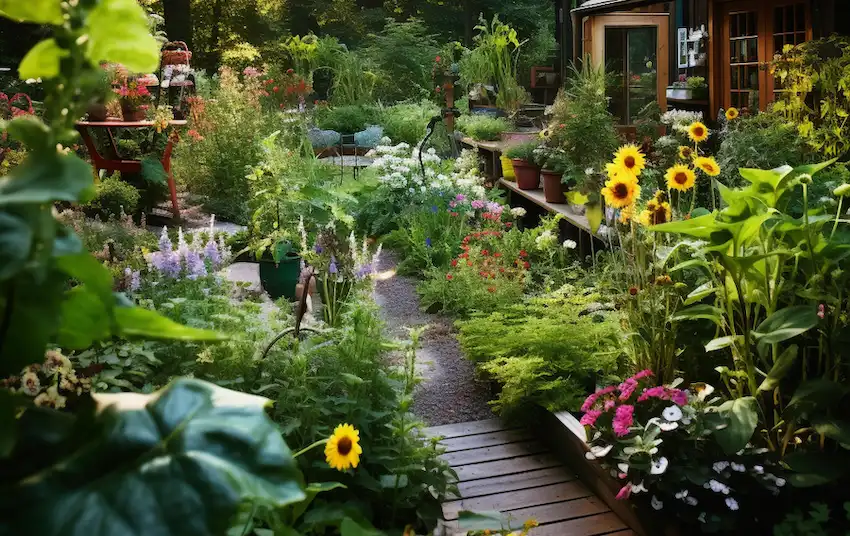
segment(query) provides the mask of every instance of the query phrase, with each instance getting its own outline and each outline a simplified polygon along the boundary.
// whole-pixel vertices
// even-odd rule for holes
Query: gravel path
[[[407,336],[406,327],[429,325],[421,340],[421,347],[417,354],[417,371],[423,379],[414,392],[413,412],[430,426],[473,421],[494,417],[487,404],[490,397],[485,383],[475,381],[474,365],[464,357],[456,337],[452,319],[439,315],[429,314],[420,310],[415,280],[399,275],[386,276],[395,270],[397,262],[392,252],[386,252],[381,256],[379,271],[383,276],[376,283],[375,297],[391,335],[400,338]]]

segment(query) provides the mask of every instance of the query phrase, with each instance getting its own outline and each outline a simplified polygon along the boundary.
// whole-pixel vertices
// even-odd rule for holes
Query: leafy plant
[[[773,527],[773,536],[817,536],[838,535],[846,532],[850,523],[850,502],[844,502],[842,512],[838,507],[836,512],[823,502],[811,502],[807,511],[796,510],[786,515],[782,521]]]
[[[385,25],[380,32],[370,36],[365,46],[359,50],[376,65],[380,75],[375,90],[377,97],[384,102],[395,102],[413,98],[427,98],[430,94],[431,79],[430,66],[439,49],[435,38],[429,34],[429,29],[421,20],[411,19],[400,22],[388,18]],[[410,141],[390,137],[396,141],[407,141],[414,144],[419,139]]]
[[[96,185],[94,198],[84,206],[84,210],[91,214],[99,216],[104,219],[122,214],[135,214],[141,197],[135,187],[123,181],[119,175],[113,175],[102,180]]]
[[[534,151],[541,145],[533,140],[512,146],[505,151],[505,156],[512,159],[522,160],[528,162],[533,163],[538,159]]]
[[[427,101],[422,101],[418,103],[404,103],[384,108],[381,112],[379,122],[383,129],[386,136],[396,143],[405,143],[414,146],[424,138],[429,120],[440,113],[440,108]]]
[[[328,106],[316,107],[315,118],[318,127],[324,130],[333,130],[345,134],[353,134],[361,131],[372,124],[376,124],[380,122],[380,117],[379,110],[372,106],[357,104],[350,105]]]
[[[506,119],[483,114],[470,114],[459,117],[457,121],[457,128],[468,135],[475,140],[480,141],[496,141],[500,139],[502,133],[512,129],[511,123]]]

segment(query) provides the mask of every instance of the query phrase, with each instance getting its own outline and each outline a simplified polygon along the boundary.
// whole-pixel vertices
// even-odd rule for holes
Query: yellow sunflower
[[[659,203],[663,203],[668,201],[668,194],[666,191],[662,190],[657,190],[654,196],[654,198],[655,202]]]
[[[605,199],[607,205],[616,208],[622,208],[633,204],[640,195],[640,188],[635,178],[628,176],[616,176],[606,182],[605,186],[601,192]]]
[[[668,202],[658,202],[653,199],[648,202],[645,210],[640,213],[639,220],[641,224],[646,226],[663,224],[670,221],[672,213],[671,208]]]
[[[688,166],[681,164],[677,164],[668,169],[665,176],[668,188],[682,191],[686,191],[690,189],[694,186],[696,177],[694,171]]]
[[[609,179],[612,179],[618,176],[623,170],[613,162],[605,163],[606,172]]]
[[[710,176],[716,176],[720,174],[720,168],[714,157],[708,156],[710,157],[697,157],[694,161],[694,165],[705,173]]]
[[[688,128],[688,134],[691,140],[695,142],[701,142],[706,140],[709,136],[709,129],[701,122],[693,122]]]
[[[619,219],[620,223],[624,224],[628,224],[635,215],[635,206],[636,205],[632,204],[627,206],[620,209]]]
[[[614,165],[624,170],[633,176],[638,177],[645,167],[646,163],[644,155],[636,145],[630,144],[621,147],[614,155]]]
[[[727,121],[731,121],[739,117],[739,111],[736,107],[731,107],[726,110],[725,114]]]
[[[342,424],[337,426],[332,435],[325,446],[325,450],[326,460],[330,467],[337,470],[342,471],[357,467],[362,449],[359,443],[359,432],[352,426],[348,424]]]
[[[691,160],[693,156],[693,148],[686,146],[680,146],[678,149],[679,158],[683,160]]]

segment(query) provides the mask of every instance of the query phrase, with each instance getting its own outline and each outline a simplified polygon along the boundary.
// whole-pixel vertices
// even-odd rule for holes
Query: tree
[[[185,41],[191,50],[192,44],[193,30],[191,8],[191,0],[162,0],[167,35],[170,40],[175,41]]]

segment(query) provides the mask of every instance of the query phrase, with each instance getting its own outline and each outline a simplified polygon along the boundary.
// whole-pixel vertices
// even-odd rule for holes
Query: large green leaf
[[[741,336],[724,336],[710,340],[705,346],[705,352],[711,352],[715,351],[731,346],[744,338]]]
[[[85,285],[80,285],[66,292],[62,303],[60,328],[56,338],[56,344],[63,348],[71,350],[81,350],[89,348],[96,341],[108,339],[111,334],[111,317],[107,306],[95,292]]]
[[[818,433],[846,445],[850,445],[850,421],[827,417],[813,419],[813,426]]]
[[[7,130],[10,136],[19,141],[31,149],[45,148],[49,146],[51,138],[49,129],[45,123],[39,118],[33,115],[24,115],[15,118],[5,124]]]
[[[53,0],[0,0],[0,15],[19,21],[40,24],[49,24],[58,25],[62,23],[62,12],[59,1]]]
[[[6,488],[3,493],[4,521],[11,534],[113,536],[118,534],[199,535],[224,534],[240,503],[251,501],[277,508],[300,501],[306,496],[297,464],[279,432],[263,411],[268,399],[227,390],[205,382],[182,379],[151,395],[134,394],[94,395],[100,407],[98,414],[88,416],[97,426],[77,449],[70,446],[35,478],[21,479],[14,488]],[[27,447],[18,442],[19,455]]]
[[[818,378],[802,382],[794,392],[791,400],[786,407],[785,413],[788,418],[810,418],[814,419],[821,415],[825,415],[831,407],[835,406],[846,396],[850,395],[850,389],[839,383],[825,378]]]
[[[362,526],[349,517],[345,517],[340,525],[340,532],[341,536],[383,536],[381,532],[370,528],[366,528]]]
[[[700,319],[707,319],[719,324],[722,321],[723,311],[717,307],[705,304],[701,304],[699,305],[695,305],[679,310],[671,317],[671,321],[693,320]]]
[[[41,78],[45,80],[57,77],[60,73],[60,64],[62,59],[69,56],[69,51],[60,47],[54,38],[43,40],[34,46],[24,57],[19,66],[19,72],[20,78],[24,80]]]
[[[87,52],[90,62],[96,65],[104,61],[120,63],[132,72],[145,73],[154,71],[159,63],[159,46],[148,30],[146,15],[136,0],[101,0],[89,15],[88,24],[89,45]]]
[[[25,263],[29,256],[32,243],[32,231],[28,222],[9,212],[0,212],[0,281],[8,278],[16,273]]]
[[[226,340],[227,336],[214,331],[189,327],[177,323],[153,311],[139,307],[117,307],[114,312],[118,328],[118,334],[125,337],[139,337],[148,339],[167,340],[202,341],[221,341]]]
[[[771,190],[775,190],[782,178],[792,172],[791,166],[783,166],[772,170],[744,168],[739,169],[739,174],[745,179],[756,186],[763,184],[769,185]]]
[[[774,363],[766,378],[759,387],[759,391],[769,391],[775,389],[791,369],[796,361],[799,353],[798,345],[791,345],[781,353]]]
[[[754,336],[758,338],[760,345],[767,345],[782,342],[803,333],[816,326],[820,320],[817,314],[817,308],[813,305],[787,307],[773,313],[763,321],[754,332]]]
[[[19,374],[23,367],[30,364],[43,361],[45,348],[55,334],[58,326],[63,288],[67,279],[60,273],[49,272],[44,280],[38,280],[33,272],[25,271],[15,278],[4,282],[2,289],[5,299],[4,306],[9,320],[7,325],[0,323],[0,329],[5,329],[0,335],[0,377],[6,377],[12,374]]]
[[[671,233],[676,234],[681,234],[697,238],[706,239],[719,228],[713,213],[686,220],[676,221],[648,227],[650,231]]]
[[[88,164],[73,154],[63,155],[56,152],[49,152],[34,158],[29,158],[23,163],[12,170],[7,176],[0,178],[0,206],[12,204],[39,204],[57,201],[76,202],[81,193],[93,183],[92,169]]]
[[[112,291],[112,278],[108,269],[106,268],[91,255],[87,253],[79,253],[71,255],[65,255],[57,258],[57,263],[58,267],[74,279],[90,288],[109,307],[114,301]]]
[[[727,454],[731,455],[743,449],[752,437],[758,423],[758,403],[754,397],[744,397],[727,401],[718,408],[719,412],[727,419],[727,426],[714,432],[714,435],[718,443]]]

